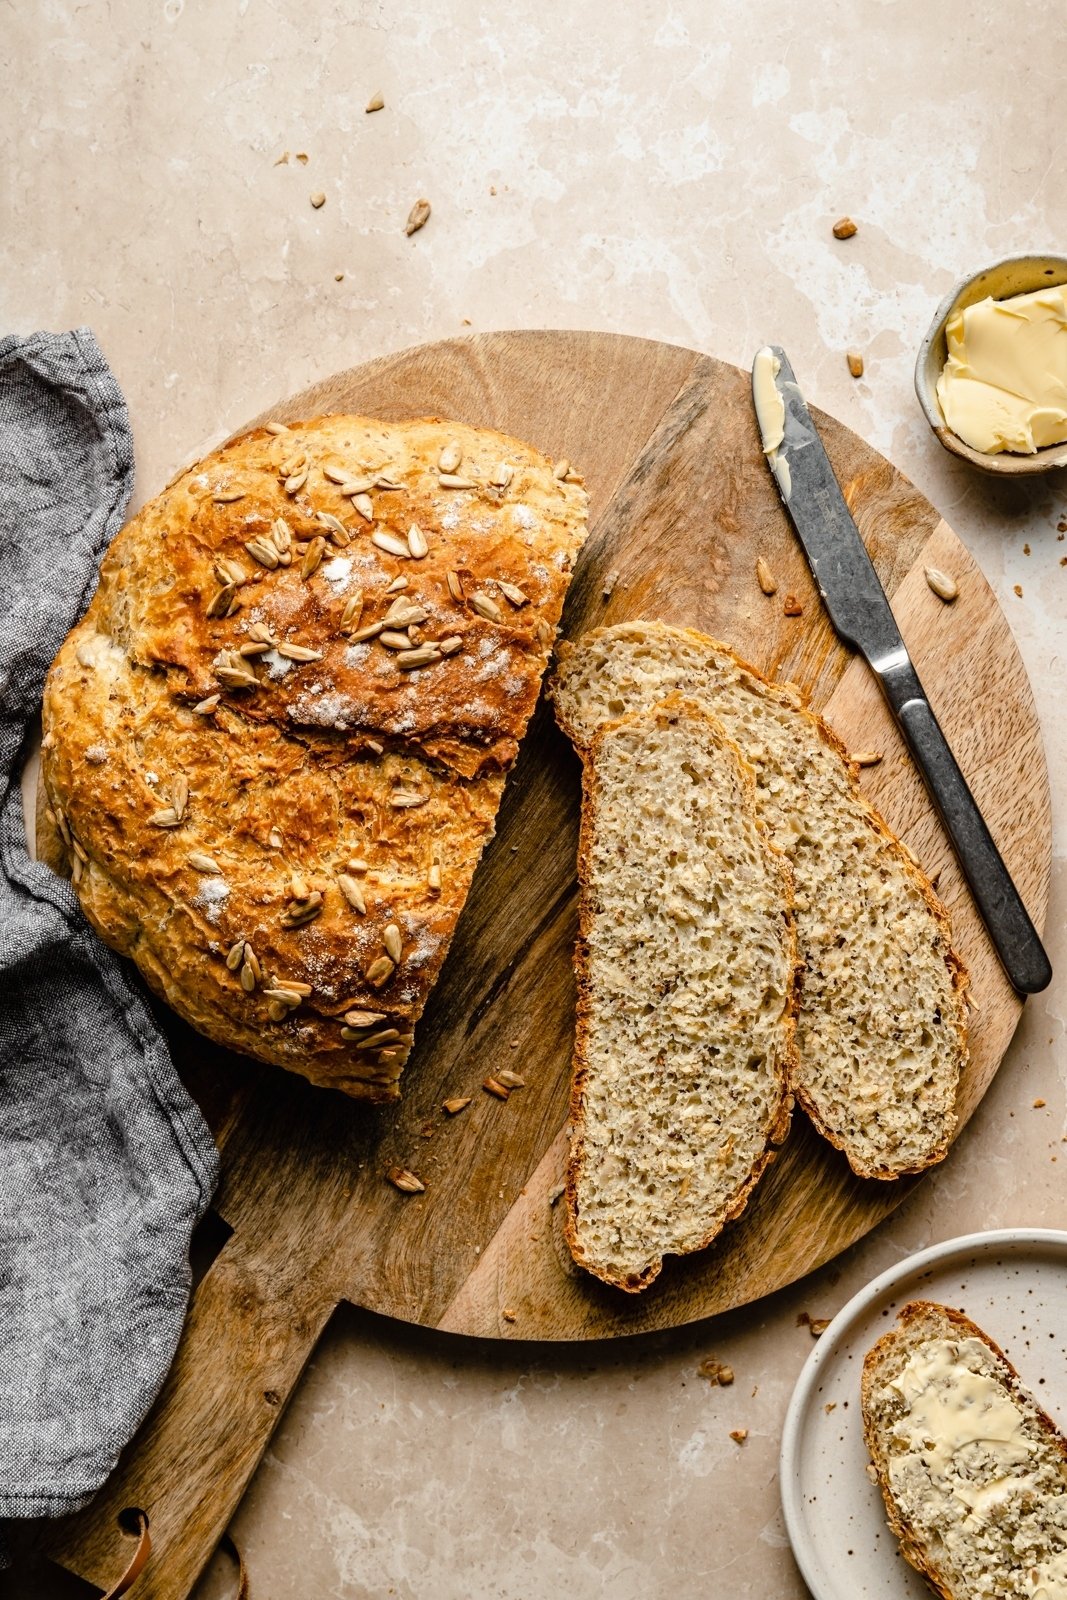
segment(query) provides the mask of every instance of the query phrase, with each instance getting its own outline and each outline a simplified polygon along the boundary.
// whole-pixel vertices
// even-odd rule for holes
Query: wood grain
[[[174,1056],[208,1116],[224,1157],[217,1208],[234,1232],[197,1289],[178,1359],[153,1412],[95,1504],[53,1532],[50,1550],[74,1570],[105,1586],[121,1568],[114,1518],[127,1505],[150,1512],[156,1557],[138,1592],[155,1600],[185,1596],[227,1523],[332,1308],[341,1300],[457,1333],[520,1339],[589,1339],[676,1325],[742,1304],[807,1273],[873,1228],[918,1182],[861,1182],[798,1114],[791,1139],[742,1218],[704,1255],[671,1263],[646,1295],[625,1297],[577,1271],[566,1250],[553,1197],[562,1176],[572,1023],[578,763],[542,704],[527,736],[443,975],[422,1022],[401,1107],[371,1112],[283,1073],[229,1057],[170,1021]],[[852,747],[886,752],[863,779],[874,801],[939,881],[979,1001],[960,1109],[965,1122],[991,1081],[1021,1013],[972,908],[948,845],[869,672],[838,645],[760,455],[745,373],[692,351],[611,335],[538,332],[481,336],[402,353],[330,379],[268,413],[282,419],[348,409],[394,418],[437,413],[513,433],[579,466],[591,493],[591,532],[565,611],[566,632],[640,615],[693,625],[725,639],[767,673],[799,683]],[[1012,635],[989,587],[954,534],[899,472],[840,424],[816,414],[827,448],[936,709],[1039,927],[1047,909],[1051,839],[1048,781],[1032,697]],[[506,1066],[522,1072],[528,1085],[501,1104],[480,1089],[487,1073]],[[925,564],[954,573],[961,595],[946,607],[924,583]],[[419,1172],[427,1192],[405,1198],[382,1178],[393,1163]],[[771,563],[780,590],[764,597],[753,578],[757,554]],[[467,1094],[473,1103],[455,1119],[440,1111],[442,1099]],[[783,614],[787,593],[800,600],[801,616]]]

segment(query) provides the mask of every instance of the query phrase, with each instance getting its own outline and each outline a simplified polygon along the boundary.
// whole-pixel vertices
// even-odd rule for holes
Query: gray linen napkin
[[[155,1397],[173,1358],[188,1302],[190,1236],[215,1187],[218,1157],[203,1119],[176,1076],[167,1048],[125,969],[88,928],[70,885],[28,857],[18,776],[27,726],[39,707],[44,676],[67,631],[84,611],[96,585],[98,561],[123,517],[133,482],[132,452],[125,401],[91,333],[0,338],[0,853],[0,1517],[58,1516],[81,1507],[103,1483]]]

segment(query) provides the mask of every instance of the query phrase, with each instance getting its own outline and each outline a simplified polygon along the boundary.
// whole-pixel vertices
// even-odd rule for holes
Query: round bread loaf
[[[87,917],[109,945],[133,958],[151,987],[194,1027],[221,1044],[370,1101],[394,1100],[417,1020],[440,968],[548,661],[574,559],[584,537],[585,491],[566,469],[511,438],[433,419],[391,424],[360,417],[331,416],[253,430],[185,472],[120,531],[103,563],[99,588],[86,616],[68,637],[46,681],[42,771],[49,807]]]

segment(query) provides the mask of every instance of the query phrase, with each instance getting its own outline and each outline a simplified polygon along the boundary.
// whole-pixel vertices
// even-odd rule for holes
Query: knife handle
[[[1002,965],[1014,988],[1022,994],[1036,993],[1046,988],[1053,977],[1050,963],[1037,932],[923,690],[911,662],[880,675],[884,691],[947,832]]]

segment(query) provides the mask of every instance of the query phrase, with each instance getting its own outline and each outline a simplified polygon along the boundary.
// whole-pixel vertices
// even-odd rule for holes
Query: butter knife
[[[1046,989],[1053,975],[1047,954],[924,692],[879,579],[842,494],[791,367],[781,347],[763,347],[753,363],[753,399],[765,453],[783,503],[793,523],[838,636],[864,656],[876,676],[945,827],[998,956],[1014,988],[1025,995]]]

